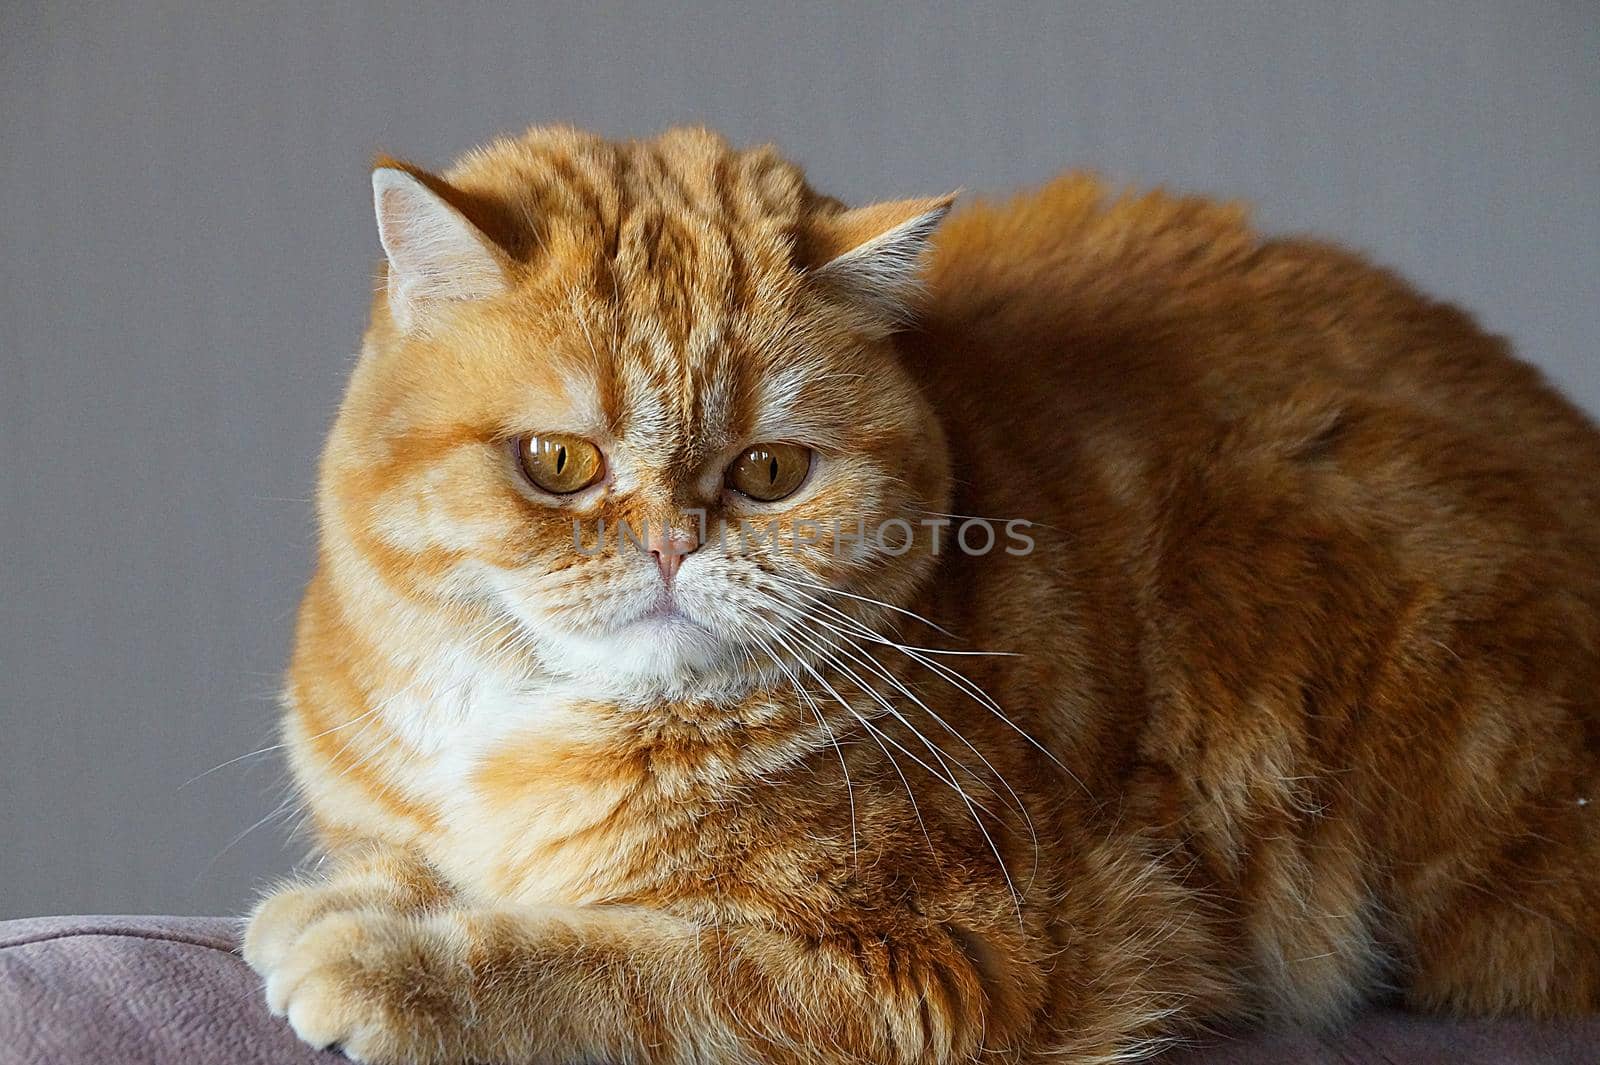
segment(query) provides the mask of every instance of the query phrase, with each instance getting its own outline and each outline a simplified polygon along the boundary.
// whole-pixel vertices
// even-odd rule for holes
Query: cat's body
[[[392,169],[377,184],[391,279],[324,462],[322,560],[302,612],[286,727],[300,783],[336,865],[267,899],[253,921],[246,951],[303,1037],[376,1061],[939,1061],[987,1053],[1090,1062],[1134,1055],[1198,1024],[1253,1018],[1330,1022],[1392,988],[1421,1008],[1549,1014],[1600,1008],[1600,592],[1600,433],[1468,320],[1340,251],[1255,237],[1232,210],[1158,196],[1109,202],[1090,179],[1066,179],[1011,204],[958,211],[934,238],[917,325],[890,337],[940,200],[842,212],[768,152],[737,153],[699,132],[620,146],[559,130],[496,145],[430,186],[478,228]],[[505,444],[532,432],[594,439],[606,473],[568,496],[520,486]],[[765,439],[815,449],[793,496],[762,504],[722,486],[722,469]],[[571,521],[669,520],[693,552],[575,551]],[[712,529],[753,518],[823,523],[818,544],[751,547],[685,531],[699,508]],[[897,518],[917,534],[905,555],[837,536],[860,517],[869,531]],[[955,539],[969,517],[1030,521],[1031,551],[1006,537]]]

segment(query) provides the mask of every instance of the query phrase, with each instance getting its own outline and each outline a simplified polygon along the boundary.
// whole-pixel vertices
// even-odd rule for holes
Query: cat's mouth
[[[686,612],[678,601],[669,594],[663,594],[652,606],[632,620],[631,624],[657,626],[690,627],[704,631],[706,627]]]
[[[522,619],[539,644],[541,662],[553,671],[592,683],[605,691],[677,690],[704,677],[724,678],[735,664],[749,659],[742,642],[721,619],[724,598],[701,589],[661,588],[637,590],[636,596],[606,612],[583,610],[583,603],[556,604],[553,609],[513,595],[506,597],[514,615]]]

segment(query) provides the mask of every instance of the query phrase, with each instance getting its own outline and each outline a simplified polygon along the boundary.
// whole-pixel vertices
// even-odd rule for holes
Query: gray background
[[[746,3],[540,5],[10,2],[0,15],[0,861],[0,917],[59,911],[237,912],[260,880],[289,865],[282,815],[245,832],[279,804],[282,765],[271,755],[246,759],[179,787],[211,767],[271,742],[273,692],[313,545],[308,498],[315,456],[359,339],[376,249],[365,162],[379,148],[436,165],[494,133],[562,119],[616,134],[646,134],[672,122],[705,121],[741,141],[775,139],[826,189],[854,200],[1033,183],[1068,165],[1255,201],[1268,228],[1319,231],[1361,248],[1478,312],[1592,409],[1600,409],[1600,6],[1592,1],[1140,3],[785,6],[769,15]]]

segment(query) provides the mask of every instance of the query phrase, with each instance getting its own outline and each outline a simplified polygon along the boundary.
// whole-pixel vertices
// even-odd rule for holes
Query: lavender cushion
[[[166,1065],[170,1063],[227,1063],[231,1065],[329,1065],[344,1060],[336,1054],[311,1050],[298,1042],[286,1024],[268,1015],[262,1003],[258,981],[234,951],[240,924],[234,919],[163,917],[61,917],[0,922],[0,1065]],[[1600,1018],[1557,1023],[1514,1021],[1446,1021],[1392,1013],[1373,1013],[1337,1036],[1291,1033],[1266,1035],[1187,1050],[1163,1059],[1163,1065],[1535,1065],[1585,1065],[1600,1061]]]
[[[313,1050],[299,1042],[287,1025],[266,1013],[257,977],[234,952],[241,922],[225,918],[155,917],[61,917],[0,922],[0,1065],[211,1065],[338,1065],[343,1056]]]

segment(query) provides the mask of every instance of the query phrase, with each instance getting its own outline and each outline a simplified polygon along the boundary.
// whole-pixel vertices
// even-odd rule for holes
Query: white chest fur
[[[430,858],[460,887],[498,901],[587,903],[615,895],[622,888],[631,857],[644,848],[650,827],[633,806],[642,783],[597,715],[598,691],[570,681],[515,685],[478,663],[463,660],[449,679],[395,702],[385,714],[416,759],[410,790],[437,815],[437,825],[422,841]]]

